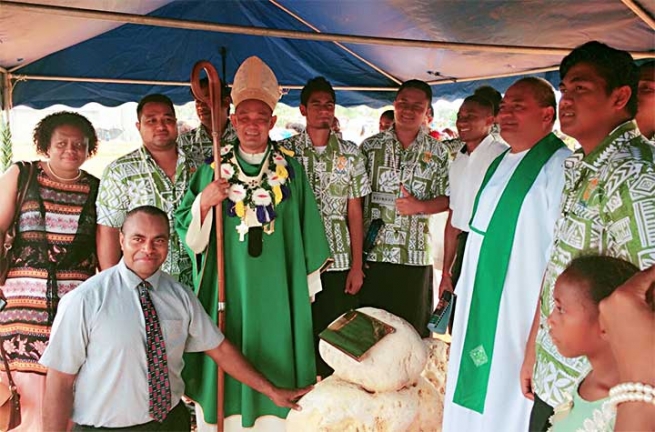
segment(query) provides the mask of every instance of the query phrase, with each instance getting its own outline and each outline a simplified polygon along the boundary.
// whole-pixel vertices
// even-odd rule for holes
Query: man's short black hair
[[[383,112],[380,117],[382,118],[386,118],[392,121],[394,120],[394,110],[387,110]]]
[[[554,123],[557,117],[557,103],[554,88],[548,81],[542,78],[533,76],[528,76],[518,80],[511,86],[517,85],[526,84],[530,87],[535,98],[540,107],[545,108],[552,107],[554,111],[553,119],[552,122]]]
[[[221,98],[223,99],[231,96],[231,90],[227,83],[225,81],[221,80]],[[199,83],[201,88],[204,88],[209,86],[209,81],[207,77],[203,77],[205,78],[200,79]],[[189,88],[190,93],[194,100],[196,99],[191,88]]]
[[[414,79],[403,82],[399,88],[396,94],[396,99],[401,92],[406,89],[416,89],[422,91],[426,96],[428,100],[428,104],[431,105],[432,101],[432,91],[430,86],[425,82],[417,79]]]
[[[167,213],[160,209],[154,206],[149,205],[145,205],[134,208],[126,213],[123,223],[121,227],[121,231],[123,230],[123,226],[134,216],[141,213],[161,218],[165,223],[168,230],[169,226],[169,221]]]
[[[502,96],[500,92],[491,86],[487,85],[483,85],[475,89],[473,95],[477,95],[484,98],[488,100],[492,103],[493,111],[493,115],[495,116],[498,114],[500,103],[502,99]]]
[[[142,111],[144,106],[148,103],[160,103],[169,106],[175,116],[175,110],[172,102],[170,98],[162,94],[151,94],[142,98],[139,102],[137,106],[137,119],[140,121]]]
[[[88,140],[87,147],[87,155],[91,156],[95,155],[98,149],[98,140],[96,132],[91,122],[84,116],[74,112],[62,111],[48,115],[39,121],[33,132],[33,140],[37,153],[46,156],[50,147],[52,136],[55,130],[61,126],[72,126],[78,128],[84,137]]]
[[[336,95],[331,83],[321,76],[310,79],[302,89],[300,98],[301,100],[301,105],[307,106],[308,101],[312,94],[316,92],[324,92],[329,93],[332,97],[335,104],[336,102]]]
[[[631,55],[628,52],[616,49],[597,41],[591,41],[577,47],[562,60],[559,70],[560,79],[563,80],[571,68],[576,65],[582,63],[586,63],[594,67],[595,71],[606,81],[606,94],[609,94],[616,89],[625,86],[629,86],[632,92],[630,99],[626,105],[626,109],[632,119],[637,111],[637,92],[639,77],[638,70]]]
[[[655,60],[650,60],[643,63],[638,67],[639,75],[641,78],[641,74],[645,72],[643,71],[651,70],[651,74],[655,74]]]
[[[484,108],[488,111],[489,115],[494,116],[494,106],[492,102],[488,99],[478,94],[474,93],[474,94],[469,96],[464,99],[462,105],[469,102],[478,104]]]

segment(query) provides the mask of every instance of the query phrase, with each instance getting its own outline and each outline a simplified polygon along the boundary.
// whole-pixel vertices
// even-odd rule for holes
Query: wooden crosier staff
[[[201,60],[194,65],[191,76],[191,88],[195,98],[207,104],[211,111],[211,119],[214,161],[214,179],[218,181],[221,177],[220,168],[220,147],[222,118],[221,120],[222,108],[221,81],[215,68],[209,61]],[[222,205],[216,205],[214,209],[217,255],[218,314],[218,326],[221,332],[225,332],[225,295],[223,221]],[[217,379],[217,432],[223,432],[225,415],[223,402],[224,398],[225,377],[222,369],[217,366],[218,370]],[[208,81],[208,95],[205,95],[200,83],[200,74],[203,69],[206,73]]]

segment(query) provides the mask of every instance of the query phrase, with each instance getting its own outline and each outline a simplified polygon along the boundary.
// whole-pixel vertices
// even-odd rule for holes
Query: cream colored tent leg
[[[655,19],[649,15],[649,13],[644,10],[643,7],[633,0],[621,0],[624,4],[624,5],[630,9],[643,21],[652,29],[655,30]]]

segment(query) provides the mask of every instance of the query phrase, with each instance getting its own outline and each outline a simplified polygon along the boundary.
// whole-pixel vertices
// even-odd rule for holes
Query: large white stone
[[[371,392],[384,392],[398,390],[416,383],[427,361],[427,350],[419,335],[411,325],[404,320],[381,309],[366,307],[359,310],[380,320],[394,327],[397,331],[386,336],[366,353],[361,363],[356,361],[324,341],[320,341],[319,348],[322,359],[335,370],[334,375],[342,380],[357,384]]]
[[[439,392],[427,379],[421,377],[418,382],[413,388],[417,395],[419,402],[419,407],[415,418],[411,425],[408,427],[407,432],[440,432],[442,429],[443,415],[444,395]]]
[[[419,400],[418,392],[415,386],[392,392],[371,393],[354,384],[349,383],[332,376],[316,384],[313,390],[306,395],[299,401],[302,411],[291,411],[287,418],[287,432],[406,432],[411,424],[416,420],[418,414]]]
[[[438,339],[429,338],[424,340],[425,345],[427,349],[428,355],[427,363],[421,375],[429,381],[437,390],[441,396],[443,405],[443,397],[445,394],[446,378],[448,359],[450,345]]]

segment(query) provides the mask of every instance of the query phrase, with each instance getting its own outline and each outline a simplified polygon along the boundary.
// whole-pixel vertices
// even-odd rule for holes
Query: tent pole
[[[643,7],[633,0],[621,0],[623,4],[631,10],[643,21],[653,30],[655,30],[655,19],[649,15],[649,13],[645,11]]]
[[[0,172],[4,172],[11,164],[13,159],[13,151],[11,138],[10,117],[10,113],[12,105],[12,85],[11,76],[4,68],[2,71],[2,80],[0,83],[0,92],[2,95],[2,103],[3,113],[0,117]]]
[[[13,74],[14,79],[21,80],[67,81],[76,82],[93,82],[100,83],[133,84],[159,85],[170,86],[189,86],[189,82],[136,80],[122,79],[98,78],[88,78],[61,76],[29,75],[19,75]],[[456,83],[489,79],[503,78],[515,76],[536,74],[558,70],[558,65],[553,66],[512,72],[503,74],[499,74],[451,79],[447,79],[428,81],[428,85],[442,85]],[[377,87],[355,86],[334,86],[334,90],[345,91],[362,91],[393,92],[397,91],[398,87]],[[301,90],[305,85],[281,85],[284,89],[291,90]],[[655,54],[651,54],[651,57],[655,58]]]
[[[134,80],[126,79],[98,78],[71,77],[67,76],[52,76],[42,75],[20,74],[12,74],[13,78],[20,81],[25,80],[57,81],[76,82],[110,83],[117,84],[138,84],[153,85],[176,86],[190,86],[189,82],[167,81]],[[352,87],[344,86],[334,86],[335,90],[370,91],[388,91],[392,92],[397,90],[397,87],[372,87],[356,86]],[[303,85],[281,85],[284,89],[295,90],[303,89]]]
[[[220,82],[224,83],[228,80],[226,75],[227,71],[227,48],[223,45],[220,50],[221,59],[222,67],[222,81]],[[225,95],[222,96],[225,97]]]
[[[379,73],[399,85],[403,83],[400,80],[376,65],[357,54],[353,51],[337,41],[333,41],[334,44],[354,57],[378,72]],[[301,17],[280,4],[274,0],[269,0],[269,2],[283,11],[303,24],[310,28],[317,33],[321,33],[320,29],[319,29]]]
[[[135,80],[102,78],[87,78],[60,76],[28,75],[20,75],[12,74],[12,78],[19,81],[24,80],[31,80],[85,82],[107,83],[122,84],[140,84],[153,85],[176,86],[189,86],[189,82]],[[529,75],[536,74],[558,70],[558,65],[547,67],[539,68],[500,74],[451,79],[447,79],[428,81],[427,83],[432,86],[500,78],[506,78],[514,76]],[[376,87],[354,86],[334,86],[334,91],[389,92],[396,92],[399,87]],[[305,86],[301,85],[282,85],[281,87],[286,90],[300,90]],[[647,57],[648,58],[655,58],[655,53]]]
[[[13,74],[14,78],[19,81],[26,80],[51,81],[59,81],[80,82],[97,83],[120,84],[152,85],[175,86],[185,86],[189,87],[191,83],[184,81],[166,81],[144,80],[122,79],[104,78],[82,77],[58,76],[19,74]]]
[[[463,78],[447,79],[428,81],[427,83],[432,86],[435,85],[441,85],[465,82],[501,78],[505,78],[515,76],[536,74],[558,70],[559,65],[555,65],[555,66],[533,69],[523,71],[507,73],[503,74],[498,74],[483,76],[469,77]]]
[[[8,10],[20,10],[69,16],[87,19],[97,19],[107,21],[143,25],[226,33],[231,34],[241,34],[292,39],[359,44],[441,49],[456,51],[473,51],[482,52],[560,56],[566,56],[573,48],[477,44],[422,40],[322,33],[318,33],[264,28],[260,27],[220,24],[201,21],[193,21],[96,10],[9,1],[3,0],[1,5]],[[633,57],[638,58],[650,57],[654,53],[646,52],[632,52]]]

